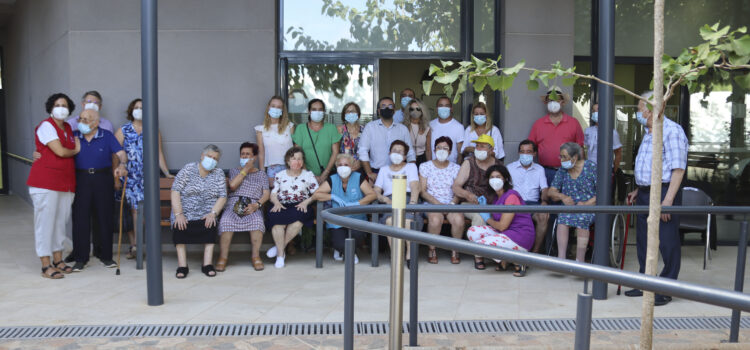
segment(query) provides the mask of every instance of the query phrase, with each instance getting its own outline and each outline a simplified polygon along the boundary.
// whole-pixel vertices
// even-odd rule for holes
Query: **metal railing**
[[[4,153],[9,157],[13,159],[17,160],[28,165],[32,165],[33,161],[33,160],[16,154],[9,152],[6,151],[2,153]]]
[[[588,279],[621,285],[670,296],[733,309],[729,342],[738,342],[740,311],[750,311],[750,295],[743,294],[744,273],[748,240],[748,227],[746,219],[740,224],[740,230],[734,291],[611,268],[536,254],[505,249],[408,229],[389,226],[347,217],[345,215],[390,213],[393,209],[388,205],[370,205],[327,209],[319,213],[321,220],[354,230],[372,233],[374,242],[378,234],[396,239],[411,241],[412,254],[417,254],[419,244],[435,246],[443,249],[495,259],[500,259],[564,274],[585,277],[584,292],[578,295],[575,349],[588,349],[590,336],[592,296],[588,292]],[[548,206],[410,205],[403,211],[418,213],[428,212],[489,213],[535,213],[539,212],[560,213],[603,213],[607,214],[624,213],[643,214],[648,212],[648,206]],[[345,348],[353,349],[354,261],[354,240],[350,238],[346,240],[345,317]],[[723,214],[748,215],[750,207],[711,206],[707,207],[685,206],[663,207],[662,213],[679,214]],[[410,260],[410,346],[417,346],[417,295],[418,257]],[[401,325],[391,325],[390,339],[397,337],[400,345]],[[391,305],[392,310],[402,313],[401,300],[392,297],[391,304],[397,299],[399,305]],[[402,261],[391,265],[391,269],[398,271],[403,271]],[[396,275],[392,270],[391,290],[400,284],[393,280]]]

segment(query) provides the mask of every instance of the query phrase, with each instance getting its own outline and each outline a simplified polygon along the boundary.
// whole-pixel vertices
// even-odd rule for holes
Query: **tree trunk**
[[[659,245],[659,225],[661,213],[661,191],[662,187],[661,176],[662,172],[663,132],[664,81],[662,66],[662,57],[664,50],[664,0],[655,0],[654,9],[654,82],[652,130],[652,148],[651,181],[647,236],[647,247],[645,273],[649,275],[655,275],[658,261]],[[652,349],[653,339],[654,293],[644,291],[642,308],[640,349]]]

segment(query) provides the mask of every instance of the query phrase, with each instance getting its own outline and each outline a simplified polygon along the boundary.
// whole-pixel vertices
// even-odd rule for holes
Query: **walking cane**
[[[120,275],[120,255],[122,235],[123,217],[123,211],[124,203],[126,199],[125,194],[127,182],[127,177],[125,177],[122,187],[121,198],[120,208],[119,215],[119,230],[117,250],[117,264],[116,275]]]

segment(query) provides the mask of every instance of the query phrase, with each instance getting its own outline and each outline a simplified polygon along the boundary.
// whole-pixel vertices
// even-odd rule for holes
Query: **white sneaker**
[[[277,248],[274,244],[274,246],[268,250],[266,254],[268,258],[273,258],[277,256],[277,252],[278,252]]]
[[[285,257],[279,256],[277,256],[276,259],[276,261],[274,265],[277,268],[282,268],[285,266],[285,262],[284,264]]]
[[[359,262],[358,256],[355,254],[354,260],[354,264],[358,264]]]
[[[341,254],[338,250],[334,249],[333,254],[333,259],[336,261],[342,261],[343,259],[342,255]]]

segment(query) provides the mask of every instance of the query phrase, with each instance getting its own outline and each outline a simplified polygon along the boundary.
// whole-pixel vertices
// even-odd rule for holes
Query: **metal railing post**
[[[389,350],[400,350],[402,346],[403,296],[403,287],[404,277],[403,273],[404,253],[404,240],[399,238],[392,238],[390,297],[389,326]],[[406,182],[406,175],[401,174],[392,176],[393,187],[392,194],[392,226],[398,228],[405,228]]]
[[[577,299],[577,312],[576,321],[575,342],[574,349],[579,350],[588,350],[590,347],[590,339],[592,315],[592,306],[593,298],[591,294],[585,293],[579,293]]]
[[[355,253],[355,241],[351,236],[345,240],[345,300],[344,323],[344,349],[353,350],[354,314],[354,297],[355,275],[354,277],[355,269],[354,259]]]
[[[740,225],[740,237],[738,243],[737,265],[736,266],[735,283],[734,290],[738,292],[743,292],[746,258],[748,239],[748,221],[743,221]],[[729,342],[737,343],[739,334],[741,310],[734,309],[732,312],[731,321]]]
[[[379,235],[372,233],[371,236],[371,267],[379,267]],[[376,214],[372,214],[372,222],[378,223],[379,214],[375,213]]]
[[[419,243],[415,241],[410,241],[410,251],[412,256],[410,260],[410,294],[409,327],[409,346],[418,346],[418,335],[419,331],[418,326],[418,271]]]
[[[323,247],[324,223],[322,218],[321,213],[323,209],[323,202],[318,201],[316,205],[316,235],[315,239],[316,261],[316,268],[323,268],[322,256],[323,252]]]

